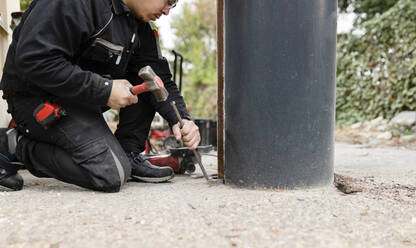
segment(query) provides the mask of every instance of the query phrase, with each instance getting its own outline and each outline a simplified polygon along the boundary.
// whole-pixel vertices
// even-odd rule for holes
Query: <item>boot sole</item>
[[[140,180],[145,182],[156,183],[164,182],[169,180],[173,178],[174,178],[174,174],[164,177],[153,178],[147,177],[143,177],[139,176],[131,175],[132,178]]]

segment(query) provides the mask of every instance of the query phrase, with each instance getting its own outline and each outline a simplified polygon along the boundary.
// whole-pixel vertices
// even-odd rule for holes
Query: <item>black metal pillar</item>
[[[336,40],[337,0],[228,0],[224,2],[225,12],[225,169],[225,183],[250,187],[292,188],[327,185],[333,178],[333,167],[335,104]]]

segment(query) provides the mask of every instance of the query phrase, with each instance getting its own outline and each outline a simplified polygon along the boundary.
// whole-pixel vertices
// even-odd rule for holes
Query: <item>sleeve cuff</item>
[[[97,103],[104,106],[107,105],[111,93],[113,82],[113,81],[114,80],[99,76],[99,80],[97,80],[95,92],[95,96],[94,98],[96,99]]]

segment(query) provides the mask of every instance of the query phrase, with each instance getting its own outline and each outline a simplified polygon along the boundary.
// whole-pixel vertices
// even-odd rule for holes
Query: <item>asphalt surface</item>
[[[266,189],[249,190],[223,184],[219,181],[209,184],[198,174],[177,176],[169,183],[154,184],[131,182],[118,193],[108,194],[89,191],[51,179],[38,179],[23,171],[26,186],[20,192],[0,192],[0,247],[196,247],[416,247],[416,151],[397,148],[382,148],[372,149],[354,145],[336,144],[335,173],[355,178],[363,191],[353,194],[344,194],[331,185],[322,188],[281,191]],[[216,157],[202,156],[208,173],[215,173]]]

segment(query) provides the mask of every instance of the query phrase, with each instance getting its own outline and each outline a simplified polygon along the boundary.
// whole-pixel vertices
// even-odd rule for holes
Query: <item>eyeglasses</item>
[[[178,0],[167,0],[167,4],[170,9],[171,9],[175,7],[176,7],[176,6],[178,2]]]

